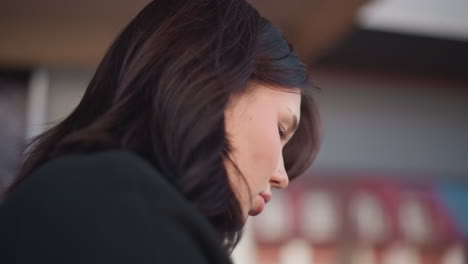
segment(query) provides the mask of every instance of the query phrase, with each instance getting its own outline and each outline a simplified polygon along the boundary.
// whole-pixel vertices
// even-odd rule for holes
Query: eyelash
[[[282,141],[286,141],[288,138],[285,131],[281,128],[281,126],[278,127],[280,137]]]

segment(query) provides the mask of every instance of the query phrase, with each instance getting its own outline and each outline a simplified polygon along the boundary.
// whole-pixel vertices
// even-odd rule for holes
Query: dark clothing
[[[141,158],[131,153],[120,151],[109,151],[86,155],[73,155],[61,157],[51,161],[35,171],[15,190],[9,195],[0,208],[0,263],[45,263],[49,264],[78,263],[133,263],[137,264],[148,263],[231,263],[228,257],[222,249],[217,234],[206,218],[202,215],[152,167]]]

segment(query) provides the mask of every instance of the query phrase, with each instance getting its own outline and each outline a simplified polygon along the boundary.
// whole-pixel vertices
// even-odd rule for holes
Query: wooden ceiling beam
[[[102,0],[98,1],[90,0],[73,1],[69,0],[11,0],[3,3],[0,12],[0,35],[2,39],[0,43],[0,66],[6,67],[48,65],[77,65],[94,66],[99,62],[105,51],[121,29],[147,4],[150,0]],[[295,46],[297,51],[308,61],[323,53],[327,48],[331,47],[347,32],[352,28],[354,17],[359,7],[368,0],[249,0],[262,14],[279,26],[287,37]]]

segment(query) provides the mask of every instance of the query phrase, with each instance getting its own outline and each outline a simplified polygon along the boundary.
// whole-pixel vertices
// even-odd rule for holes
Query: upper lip
[[[269,202],[271,200],[272,196],[271,194],[261,193],[260,196],[264,199],[265,203],[265,204]]]

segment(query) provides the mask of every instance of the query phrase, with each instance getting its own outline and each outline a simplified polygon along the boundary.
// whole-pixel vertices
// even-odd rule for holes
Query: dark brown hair
[[[301,122],[295,135],[284,149],[285,166],[290,177],[294,178],[310,166],[318,147],[317,116],[307,72],[290,45],[276,28],[243,0],[155,0],[148,4],[122,32],[110,47],[96,71],[79,105],[67,118],[32,141],[24,163],[17,178],[10,188],[9,193],[36,169],[53,158],[72,153],[88,153],[111,149],[127,150],[137,154],[149,162],[173,185],[210,220],[219,233],[228,251],[232,249],[238,241],[243,222],[238,202],[230,186],[223,163],[229,152],[229,143],[226,137],[224,122],[224,111],[231,96],[242,94],[250,81],[281,88],[300,88],[302,93],[301,112]]]

